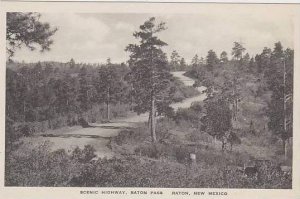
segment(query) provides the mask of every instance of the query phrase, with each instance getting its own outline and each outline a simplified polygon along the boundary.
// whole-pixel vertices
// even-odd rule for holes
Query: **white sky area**
[[[195,54],[205,58],[208,50],[212,49],[219,55],[224,49],[231,58],[231,51],[234,41],[242,41],[247,52],[252,56],[262,52],[263,47],[269,47],[273,49],[274,43],[280,40],[285,49],[288,47],[293,48],[293,24],[292,17],[286,12],[273,12],[264,7],[258,9],[249,7],[250,8],[240,10],[236,9],[212,10],[201,11],[199,14],[136,14],[122,13],[118,14],[64,13],[42,13],[41,21],[49,22],[51,26],[59,28],[53,37],[54,43],[51,47],[51,51],[43,53],[37,51],[33,52],[23,48],[17,51],[13,60],[29,62],[46,61],[56,61],[67,62],[73,57],[75,62],[96,63],[105,63],[107,58],[110,57],[113,63],[128,61],[128,53],[124,51],[125,47],[130,43],[134,43],[135,39],[132,35],[135,30],[138,30],[140,25],[152,16],[156,17],[157,21],[165,21],[168,29],[160,33],[158,36],[169,45],[163,49],[169,57],[172,51],[175,50],[189,63]]]

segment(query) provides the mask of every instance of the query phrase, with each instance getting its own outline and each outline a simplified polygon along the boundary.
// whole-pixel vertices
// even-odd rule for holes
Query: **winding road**
[[[118,134],[122,129],[131,128],[142,122],[147,122],[148,118],[148,113],[143,114],[131,116],[115,120],[109,123],[101,124],[95,123],[91,124],[95,128],[84,128],[74,129],[69,131],[45,135],[33,138],[30,138],[30,142],[34,143],[38,143],[49,140],[52,144],[50,149],[54,150],[62,148],[69,151],[78,146],[82,148],[86,145],[91,144],[96,150],[97,156],[102,158],[105,157],[110,158],[115,156],[114,152],[109,148],[107,146],[110,138],[118,135]],[[186,99],[181,102],[172,104],[171,107],[173,107],[175,111],[179,108],[186,108],[190,107],[193,102],[199,101],[203,101],[207,96],[201,91],[205,90],[205,86],[196,88],[200,91],[199,95]],[[179,79],[181,81],[187,86],[191,86],[194,84],[194,80],[183,75],[185,71],[180,71],[178,72],[172,72],[172,75]]]

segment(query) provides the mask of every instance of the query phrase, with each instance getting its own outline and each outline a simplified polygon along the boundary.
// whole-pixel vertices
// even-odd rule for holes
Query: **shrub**
[[[174,149],[174,153],[176,160],[180,163],[186,163],[188,160],[189,154],[189,150],[187,148],[181,147],[175,147]]]
[[[151,142],[151,144],[139,146],[140,147],[135,148],[135,154],[138,155],[145,156],[150,158],[159,159],[161,157],[167,156],[165,155],[171,152],[167,149],[169,148],[167,147],[163,144],[158,143],[152,144]]]
[[[173,86],[174,92],[172,97],[172,101],[175,102],[179,102],[187,98],[195,96],[199,94],[199,91],[193,87],[191,86],[186,86],[180,81],[175,79],[174,84],[174,88]]]
[[[94,157],[96,157],[95,153],[95,149],[90,145],[85,145],[83,150],[82,150],[78,147],[77,147],[72,151],[71,155],[71,159],[82,163],[87,163],[91,161]]]
[[[108,159],[104,158],[93,162],[87,162],[78,161],[73,155],[69,155],[62,149],[52,152],[49,151],[49,143],[45,143],[37,147],[22,146],[20,150],[10,153],[7,158],[5,172],[5,186],[44,186],[51,187],[55,186],[98,187],[169,187],[176,188],[197,187],[206,188],[210,187],[219,188],[291,188],[292,179],[290,174],[285,174],[277,170],[272,166],[259,170],[259,176],[256,178],[250,178],[246,177],[240,172],[236,170],[225,170],[224,164],[227,157],[223,154],[210,154],[216,165],[203,166],[202,161],[205,157],[204,153],[196,155],[202,159],[192,169],[186,165],[174,162],[146,159],[142,157],[137,158],[132,156]],[[190,149],[177,147],[177,158],[184,162]],[[86,150],[75,149],[72,154],[88,154],[93,151],[90,147],[86,147]],[[156,151],[167,151],[168,147],[159,144]],[[149,146],[149,152],[154,149]],[[89,159],[93,156],[85,155]],[[215,161],[219,159],[220,163]]]
[[[192,142],[200,142],[209,144],[212,143],[213,138],[211,137],[213,136],[211,136],[205,132],[198,130],[196,130],[191,133],[186,135],[186,139]]]

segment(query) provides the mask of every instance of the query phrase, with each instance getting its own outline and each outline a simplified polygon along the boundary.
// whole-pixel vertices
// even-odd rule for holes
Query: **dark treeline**
[[[85,127],[88,122],[102,122],[120,116],[126,115],[130,108],[128,84],[125,82],[124,77],[128,72],[128,67],[124,64],[107,64],[100,67],[94,67],[90,65],[75,64],[73,59],[68,63],[46,62],[39,62],[34,64],[16,63],[9,63],[7,68],[6,77],[6,140],[7,146],[12,146],[12,143],[23,136],[29,136],[35,133],[43,132],[48,129],[54,129],[65,126],[81,125]],[[104,87],[110,88],[114,86],[114,89],[109,89],[109,96],[107,96],[107,91]]]
[[[129,80],[130,69],[125,63],[117,64],[111,63],[109,59],[106,64],[98,65],[100,64],[78,64],[72,59],[69,63],[49,62],[28,63],[30,64],[12,62],[8,63],[6,75],[6,120],[7,128],[13,132],[7,131],[7,139],[12,141],[22,135],[28,136],[33,133],[66,126],[81,125],[88,122],[104,122],[117,117],[124,116],[134,108],[134,102],[132,95],[133,90]],[[192,88],[188,88],[172,77],[171,87],[172,95],[172,101],[177,102],[198,93]]]
[[[34,64],[30,67],[25,64],[21,64],[21,66],[13,69],[7,68],[6,116],[17,122],[34,122],[49,121],[49,127],[52,128],[51,120],[58,117],[67,116],[70,124],[74,119],[74,115],[78,115],[84,117],[85,113],[93,108],[97,104],[110,103],[114,104],[121,103],[128,104],[127,97],[121,96],[128,93],[127,90],[128,86],[123,78],[128,71],[128,67],[123,64],[110,64],[109,68],[105,66],[97,68],[87,65],[84,67],[71,62],[67,64],[39,63]],[[107,92],[102,87],[104,86],[111,87],[113,83],[118,85],[118,91],[115,89],[110,91],[109,99],[103,94]],[[114,81],[107,82],[113,77]],[[112,75],[102,75],[108,73]],[[123,90],[122,94],[119,90]]]

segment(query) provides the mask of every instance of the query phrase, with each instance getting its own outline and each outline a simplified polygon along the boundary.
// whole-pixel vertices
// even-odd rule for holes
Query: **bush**
[[[89,126],[88,122],[84,119],[83,118],[79,118],[78,123],[84,128],[90,127]]]
[[[141,126],[136,128],[132,130],[121,130],[119,134],[115,137],[111,138],[111,143],[115,143],[120,146],[120,145],[127,144],[133,144],[140,143],[144,141],[149,137],[150,137],[149,131],[146,126]]]
[[[174,150],[174,155],[177,161],[177,162],[182,163],[187,163],[189,156],[190,152],[187,148],[181,147],[175,147]]]
[[[92,159],[96,157],[95,153],[95,149],[90,145],[86,145],[82,151],[79,147],[77,147],[73,150],[71,154],[71,158],[72,160],[77,161],[83,163],[87,163],[91,161]]]
[[[224,169],[225,159],[221,152],[218,156],[210,154],[210,158],[219,166],[211,165],[205,167],[201,161],[207,161],[204,154],[197,154],[197,157],[201,157],[200,162],[191,168],[186,165],[173,162],[147,159],[141,157],[137,158],[132,156],[108,159],[104,158],[94,162],[88,161],[92,156],[88,154],[93,154],[90,146],[82,150],[76,148],[70,156],[62,149],[52,152],[49,149],[49,143],[45,143],[37,147],[22,146],[19,150],[8,154],[5,169],[5,186],[43,186],[52,187],[56,186],[97,187],[161,187],[184,188],[191,187],[206,188],[210,187],[219,188],[291,188],[292,181],[291,174],[285,174],[277,170],[272,166],[261,169],[258,178],[251,178],[245,177],[240,171]],[[177,150],[177,158],[184,162],[190,149],[178,147]],[[164,145],[158,145],[156,152],[167,151]],[[79,158],[74,158],[74,154],[79,154],[83,155],[75,157],[85,157],[83,162]],[[149,147],[149,154],[154,150]],[[219,159],[223,164],[215,161]]]
[[[192,133],[188,134],[184,137],[188,138],[186,139],[192,142],[200,142],[209,144],[212,143],[213,139],[211,135],[210,135],[205,132],[198,130],[193,131]]]
[[[151,158],[159,159],[158,158],[162,156],[162,151],[160,147],[158,145],[154,145],[150,144],[151,145],[141,146],[137,147],[135,150],[135,154],[148,157]]]
[[[24,146],[24,145],[17,150],[7,154],[7,158],[5,166],[5,185],[8,186],[68,186],[69,180],[75,178],[74,176],[78,175],[78,173],[82,173],[87,165],[89,165],[90,160],[95,157],[94,151],[95,151],[92,147],[88,145],[82,150],[78,148],[75,148],[71,156],[67,154],[65,150],[61,149],[51,152],[49,142],[46,142],[36,147]]]
[[[174,83],[174,92],[172,97],[172,101],[175,102],[179,102],[185,99],[185,98],[189,98],[195,96],[199,94],[199,91],[192,86],[186,86],[180,81],[175,79],[173,85]]]

